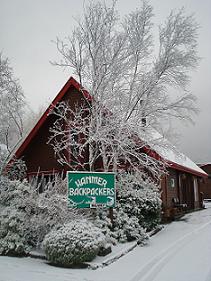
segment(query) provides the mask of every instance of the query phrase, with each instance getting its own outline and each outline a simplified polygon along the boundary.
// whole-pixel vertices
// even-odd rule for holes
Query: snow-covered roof
[[[193,174],[200,176],[207,176],[207,174],[191,160],[186,156],[177,150],[168,140],[163,138],[157,131],[150,129],[150,135],[148,130],[146,130],[146,135],[140,134],[140,139],[144,140],[146,143],[148,145],[154,150],[163,158],[168,162],[169,166],[179,170],[186,171]],[[55,105],[61,100],[71,86],[75,87],[79,92],[82,86],[71,76],[67,82],[41,117],[35,126],[23,141],[15,153],[15,157],[19,158],[22,156],[26,148],[38,132],[39,130],[46,120],[51,109]],[[85,90],[83,90],[83,94],[85,95],[88,100],[92,99],[89,93]],[[156,140],[160,140],[160,145],[159,141]]]
[[[167,162],[169,166],[175,169],[190,173],[199,176],[207,177],[207,173],[204,171],[195,163],[189,158],[182,153],[172,144],[165,138],[159,133],[155,130],[150,129],[150,133],[148,137],[148,142],[153,149]],[[149,132],[149,130],[147,130],[147,135]]]
[[[201,164],[202,163],[196,165],[200,166],[198,167],[203,167],[209,165],[211,165],[211,162],[207,162],[209,163],[205,163]]]
[[[182,167],[187,168],[191,171],[189,172],[196,172],[202,175],[203,176],[207,176],[206,172],[205,172],[198,166],[189,158],[180,152],[180,154],[179,156],[173,151],[169,149],[166,149],[160,153],[164,158],[173,163],[168,163],[171,165],[169,166],[174,166],[175,168],[177,167],[173,164],[176,164]],[[179,168],[178,166],[177,168]]]

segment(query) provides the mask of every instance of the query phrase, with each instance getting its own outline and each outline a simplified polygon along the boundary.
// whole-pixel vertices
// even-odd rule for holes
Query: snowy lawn
[[[137,246],[132,251],[108,266],[96,270],[84,269],[67,269],[50,266],[44,260],[29,258],[0,257],[0,281],[23,281],[27,280],[36,281],[102,281],[195,281],[211,281],[211,203],[206,203],[207,209],[186,215],[182,220],[167,225],[157,234],[151,238],[149,244],[143,247]],[[97,259],[96,263],[103,262]]]

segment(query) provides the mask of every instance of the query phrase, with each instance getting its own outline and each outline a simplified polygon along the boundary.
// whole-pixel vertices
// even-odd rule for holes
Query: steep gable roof
[[[35,136],[36,136],[48,117],[49,113],[56,104],[61,101],[70,88],[72,87],[81,92],[82,92],[85,98],[90,101],[92,98],[90,94],[84,89],[81,86],[72,76],[63,87],[57,95],[50,105],[43,114],[37,123],[31,131],[26,137],[15,153],[15,157],[19,158],[23,155],[25,150],[29,145]],[[164,150],[157,149],[148,147],[146,147],[146,152],[151,156],[156,158],[160,157],[166,160],[170,167],[174,168],[174,169],[190,173],[199,176],[203,177],[208,175],[192,161],[188,157],[184,156],[186,160],[184,161],[178,160],[175,155],[173,151],[172,151],[167,148]]]
[[[90,100],[91,98],[90,94],[86,91],[87,90],[82,89],[81,85],[72,77],[69,78],[69,79],[57,95],[50,105],[46,110],[33,128],[30,132],[26,137],[15,153],[16,158],[20,158],[23,154],[24,151],[38,132],[39,130],[45,122],[49,114],[52,109],[57,103],[61,101],[70,88],[70,87],[74,87],[76,90],[81,91],[87,100]]]

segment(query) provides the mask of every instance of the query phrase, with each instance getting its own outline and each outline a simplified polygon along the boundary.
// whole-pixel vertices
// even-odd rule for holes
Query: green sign
[[[70,171],[67,173],[68,185],[68,199],[69,207],[82,208],[96,208],[97,206],[102,207],[115,207],[116,198],[115,189],[115,173],[93,172],[84,172]]]

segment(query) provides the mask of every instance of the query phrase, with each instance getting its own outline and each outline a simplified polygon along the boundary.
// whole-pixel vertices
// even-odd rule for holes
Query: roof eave
[[[208,174],[205,172],[200,172],[187,167],[181,165],[173,162],[171,161],[167,161],[167,164],[168,162],[170,168],[174,168],[174,169],[178,170],[192,174],[196,176],[203,177],[208,177]]]
[[[23,154],[25,150],[37,133],[41,127],[44,123],[53,107],[60,101],[71,86],[72,86],[78,90],[79,91],[81,91],[82,89],[81,85],[72,77],[69,78],[69,79],[59,92],[48,108],[46,110],[33,128],[16,151],[15,154],[16,158],[20,158]],[[90,96],[86,90],[83,90],[83,94],[84,94],[87,99],[90,99]]]

